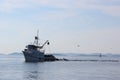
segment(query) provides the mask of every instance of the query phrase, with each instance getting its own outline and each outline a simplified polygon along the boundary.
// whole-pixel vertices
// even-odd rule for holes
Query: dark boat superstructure
[[[45,45],[46,44],[50,45],[49,44],[49,43],[48,39],[43,45],[39,45],[38,39],[39,41],[38,33],[37,31],[37,36],[35,36],[35,39],[34,44],[27,45],[26,48],[26,50],[25,48],[23,52],[25,59],[25,61],[28,62],[36,62],[49,61],[54,61],[58,59],[56,58],[52,55],[47,55],[43,54],[45,53],[45,49],[44,51],[43,48]]]

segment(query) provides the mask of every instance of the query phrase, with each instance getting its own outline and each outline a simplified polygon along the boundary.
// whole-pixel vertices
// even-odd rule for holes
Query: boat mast
[[[39,41],[39,30],[37,30],[37,36],[35,36],[36,45],[38,46],[39,44],[38,39]]]
[[[39,45],[38,41],[39,37],[39,30],[37,30],[37,47]]]
[[[33,42],[37,45],[35,46],[39,46],[39,30],[37,30],[37,36],[35,36],[35,42]],[[43,48],[45,44],[49,44],[48,45],[50,44],[48,40],[46,40],[46,42],[38,48]]]

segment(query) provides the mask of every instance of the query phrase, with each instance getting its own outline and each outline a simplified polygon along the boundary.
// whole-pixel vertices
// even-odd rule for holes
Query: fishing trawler
[[[43,44],[41,46],[39,43],[39,39],[38,32],[40,31],[37,31],[37,36],[35,36],[35,40],[33,44],[30,44],[25,47],[27,48],[23,50],[25,51],[22,51],[24,55],[25,61],[28,62],[38,62],[49,61],[53,61],[58,60],[58,59],[54,57],[55,56],[48,54],[50,55],[46,54],[45,55],[45,50],[43,49],[46,44],[49,45],[50,44],[48,40]]]

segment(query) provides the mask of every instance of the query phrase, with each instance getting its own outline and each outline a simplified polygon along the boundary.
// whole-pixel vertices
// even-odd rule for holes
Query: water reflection
[[[40,80],[40,75],[42,72],[40,72],[39,68],[40,69],[40,65],[37,65],[41,63],[24,63],[24,67],[23,67],[23,79],[25,79],[25,80]],[[42,63],[41,64],[42,64]]]

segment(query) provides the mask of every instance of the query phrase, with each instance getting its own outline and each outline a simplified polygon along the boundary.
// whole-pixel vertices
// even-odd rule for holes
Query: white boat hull
[[[25,59],[26,62],[40,62],[44,61],[44,53],[42,52],[34,52],[28,53],[30,52],[23,51],[23,52]]]

